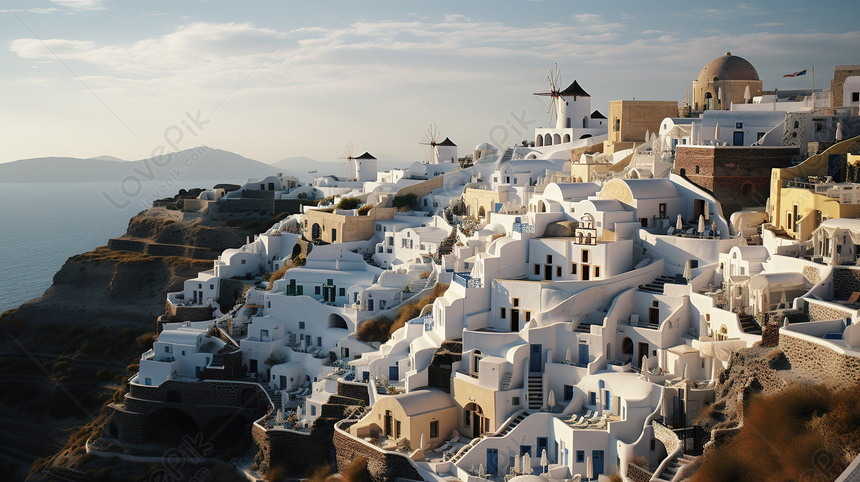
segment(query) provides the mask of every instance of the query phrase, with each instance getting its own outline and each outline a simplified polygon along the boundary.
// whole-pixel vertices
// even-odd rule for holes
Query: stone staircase
[[[541,374],[537,376],[528,376],[528,406],[529,410],[534,410],[539,411],[543,406],[543,378]]]
[[[664,294],[664,285],[674,283],[674,278],[669,276],[661,275],[660,277],[650,282],[643,285],[639,285],[639,290],[645,292],[657,294]]]
[[[437,256],[439,257],[451,254],[453,247],[457,240],[457,230],[455,226],[447,237],[440,242],[437,252]]]
[[[753,316],[746,314],[738,314],[738,317],[741,324],[742,328],[745,333],[752,334],[761,335],[762,331],[760,326]]]
[[[509,161],[513,158],[514,152],[514,148],[510,147],[508,147],[503,153],[499,161],[499,163],[501,163]]]
[[[697,458],[682,454],[668,464],[662,472],[654,476],[655,480],[672,481],[682,467],[694,461]],[[688,476],[691,474],[685,474]]]
[[[512,431],[524,420],[532,413],[528,411],[523,411],[512,420],[499,431],[493,434],[485,434],[484,436],[473,439],[469,444],[461,448],[450,460],[451,464],[455,464],[460,460],[480,441],[485,437],[504,437]]]
[[[509,389],[512,379],[512,373],[510,372],[504,372],[501,378],[500,383],[500,389],[501,391],[505,391]]]

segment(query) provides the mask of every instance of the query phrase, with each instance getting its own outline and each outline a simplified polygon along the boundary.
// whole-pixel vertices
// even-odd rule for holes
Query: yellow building
[[[626,100],[610,101],[609,110],[609,120],[608,139],[604,146],[604,153],[609,154],[634,147],[638,143],[645,142],[646,133],[657,133],[663,120],[667,117],[678,117],[678,104],[674,101],[648,101]]]
[[[325,209],[310,209],[304,212],[304,218],[302,226],[302,233],[305,239],[314,241],[318,240],[327,243],[336,243],[366,240],[372,238],[375,234],[375,221],[392,219],[397,210],[393,208],[374,207],[365,214],[359,214],[357,210],[341,210],[333,208]]]
[[[391,440],[391,449],[398,445],[413,450],[418,449],[423,435],[425,451],[436,448],[452,437],[458,421],[458,408],[450,395],[437,389],[428,388],[397,395],[379,397],[373,405],[370,413],[348,429],[350,434],[360,438],[370,437],[377,438],[384,437]]]
[[[832,171],[836,158],[842,163],[841,176],[844,178],[848,166],[859,164],[860,156],[848,153],[860,150],[860,136],[836,144],[818,155],[812,156],[802,163],[792,168],[773,169],[770,190],[770,208],[768,215],[774,228],[785,231],[789,236],[801,241],[807,241],[819,225],[827,219],[860,217],[860,193],[856,193],[858,184],[838,182],[843,179],[836,179],[828,182],[827,178]]]

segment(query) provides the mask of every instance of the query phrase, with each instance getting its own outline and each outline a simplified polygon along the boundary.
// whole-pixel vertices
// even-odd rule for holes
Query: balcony
[[[535,233],[535,225],[528,223],[513,223],[513,231],[520,234],[527,233]]]
[[[482,278],[474,278],[467,272],[461,272],[459,273],[454,273],[453,278],[454,282],[463,286],[467,288],[482,288]]]

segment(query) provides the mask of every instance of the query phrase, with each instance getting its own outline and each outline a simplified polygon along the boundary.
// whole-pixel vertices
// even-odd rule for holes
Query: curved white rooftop
[[[803,288],[806,284],[806,278],[799,272],[785,272],[783,273],[761,273],[756,275],[751,278],[749,283],[750,289],[760,289],[779,290]]]
[[[392,397],[402,408],[407,416],[412,416],[456,406],[452,397],[448,394],[439,390],[433,389],[420,389],[405,394],[397,395]]]
[[[476,146],[474,150],[493,151],[497,151],[497,148],[491,144],[487,142],[484,142]]]
[[[198,345],[198,339],[202,339],[204,332],[203,330],[190,330],[176,329],[174,330],[163,330],[158,336],[158,341],[161,342],[183,345]]]
[[[559,201],[568,201],[584,199],[591,195],[596,194],[600,188],[598,184],[594,183],[549,183],[544,190],[544,197],[548,199]]]

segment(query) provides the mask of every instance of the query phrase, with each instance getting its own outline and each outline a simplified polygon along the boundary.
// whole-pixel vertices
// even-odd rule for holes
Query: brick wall
[[[732,213],[745,207],[764,206],[769,193],[771,172],[773,168],[787,167],[799,151],[795,148],[757,148],[677,146],[673,173],[684,175],[693,183],[713,193],[722,205],[724,214],[728,216]]]

